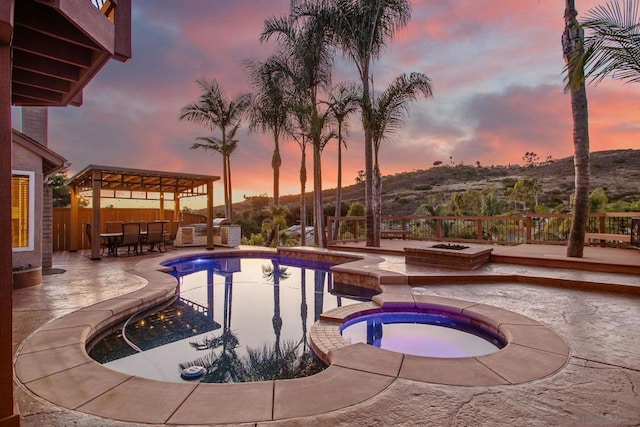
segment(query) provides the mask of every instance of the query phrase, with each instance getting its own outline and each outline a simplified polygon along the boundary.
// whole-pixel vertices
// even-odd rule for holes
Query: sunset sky
[[[564,2],[559,0],[454,0],[412,0],[412,21],[400,32],[373,67],[374,87],[380,91],[398,74],[417,70],[431,77],[434,97],[413,103],[405,128],[382,146],[381,157],[382,175],[431,167],[435,161],[483,165],[521,163],[523,154],[532,150],[542,159],[572,156],[570,100],[563,90],[561,42]],[[260,44],[259,37],[265,17],[288,14],[289,0],[188,0],[137,0],[133,2],[133,58],[126,63],[111,61],[84,90],[84,106],[49,109],[49,147],[69,159],[71,175],[89,164],[220,175],[222,164],[220,154],[189,149],[196,136],[208,136],[206,128],[178,120],[180,109],[200,95],[195,79],[216,79],[229,97],[251,89],[241,60],[248,58],[264,59],[274,48],[274,43]],[[609,81],[588,87],[591,151],[640,147],[640,86]],[[273,143],[270,135],[248,133],[245,125],[239,133],[239,147],[232,158],[234,201],[241,201],[244,195],[272,194],[273,184],[270,163]],[[358,170],[364,169],[363,138],[359,116],[353,118],[343,167],[344,185],[353,184]],[[282,143],[281,195],[299,194],[299,147],[291,140]],[[325,150],[322,161],[323,189],[336,187],[336,142],[332,142]],[[333,81],[358,80],[353,65],[338,55]],[[605,0],[577,0],[580,15]],[[215,203],[222,204],[222,183],[216,184]],[[308,190],[313,187],[310,158]]]

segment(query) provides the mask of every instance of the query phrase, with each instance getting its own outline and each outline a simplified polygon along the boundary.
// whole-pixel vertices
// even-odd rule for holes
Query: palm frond
[[[614,79],[626,82],[640,82],[640,0],[614,0],[602,5],[598,5],[587,12],[585,21],[580,24],[587,34],[584,41],[584,53],[571,59],[577,68],[576,73],[580,73],[584,69],[584,78],[598,85],[605,77],[610,76]],[[578,74],[572,78],[580,78]]]
[[[374,143],[377,146],[402,126],[408,111],[409,103],[415,101],[421,96],[427,98],[432,96],[432,88],[430,79],[424,74],[414,72],[409,75],[403,74],[397,77],[389,86],[375,101],[373,107],[373,120],[372,127]]]

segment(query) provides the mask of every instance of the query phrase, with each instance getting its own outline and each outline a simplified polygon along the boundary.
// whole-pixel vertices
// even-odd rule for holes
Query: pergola
[[[100,249],[101,199],[106,198],[150,200],[159,200],[161,214],[163,218],[165,194],[172,194],[174,206],[174,219],[177,220],[177,215],[180,210],[180,199],[188,197],[207,196],[207,224],[211,225],[213,217],[213,183],[221,178],[217,176],[201,175],[94,165],[89,165],[67,180],[66,185],[71,186],[71,243],[70,250],[77,250],[78,233],[80,229],[79,224],[79,199],[82,193],[90,193],[92,198],[91,259],[100,259]],[[213,227],[209,226],[207,230],[207,249],[213,249]]]

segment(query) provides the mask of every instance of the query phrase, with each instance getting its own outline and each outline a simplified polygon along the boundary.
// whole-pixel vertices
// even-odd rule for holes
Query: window
[[[13,251],[30,251],[34,250],[35,189],[35,172],[29,171],[12,171],[11,192],[11,203],[12,245]]]

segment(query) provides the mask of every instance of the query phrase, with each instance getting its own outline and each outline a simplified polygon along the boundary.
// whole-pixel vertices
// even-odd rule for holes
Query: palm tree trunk
[[[320,140],[314,141],[313,148],[314,188],[314,196],[315,226],[316,242],[320,248],[326,248],[326,239],[324,223],[324,218],[322,194],[321,163],[321,157]]]
[[[575,174],[575,191],[572,223],[567,250],[567,257],[583,257],[584,243],[589,211],[589,186],[590,176],[589,153],[588,108],[586,90],[582,70],[577,74],[574,69],[576,63],[570,60],[574,55],[582,53],[584,37],[583,31],[579,26],[576,18],[577,14],[574,0],[566,0],[566,5],[564,17],[565,21],[565,28],[562,40],[564,58],[568,65],[569,85],[571,92],[571,103],[573,123],[574,162]],[[571,80],[575,78],[580,78],[579,83]]]
[[[361,78],[363,86],[362,109],[362,118],[365,141],[365,185],[366,245],[375,247],[375,236],[376,232],[374,211],[375,211],[374,200],[373,165],[373,138],[371,130],[371,101],[369,92],[368,73],[368,69],[363,71]]]
[[[335,216],[337,217],[341,216],[341,212],[342,178],[342,171],[341,167],[342,161],[342,127],[340,123],[338,126],[338,163],[337,182],[336,197]],[[338,239],[339,223],[334,221],[334,228],[332,231],[332,240],[335,241]]]
[[[228,175],[227,170],[228,166],[227,162],[226,155],[223,155],[223,180],[224,202],[225,210],[224,208],[225,216],[226,217],[227,217],[229,209],[229,205],[230,203],[228,195]]]
[[[307,179],[306,162],[306,151],[304,145],[301,146],[302,152],[301,158],[300,175],[300,183],[301,187],[300,198],[300,219],[301,241],[301,246],[306,246],[306,183]]]
[[[374,223],[376,227],[376,231],[374,234],[374,247],[380,247],[380,240],[381,236],[379,230],[381,222],[381,200],[382,184],[380,171],[379,167],[378,156],[378,149],[376,148],[374,152],[373,184],[374,194],[373,201],[374,219]]]
[[[232,211],[232,190],[231,173],[231,169],[230,156],[227,156],[226,160],[227,162],[227,183],[228,187],[227,192],[227,197],[229,202],[228,205],[228,210],[225,215],[225,217],[231,219],[233,214]]]
[[[275,206],[279,206],[279,170],[282,162],[279,150],[279,136],[277,131],[274,131],[274,140],[275,146],[272,157],[272,166],[274,175],[273,190],[273,197]]]

